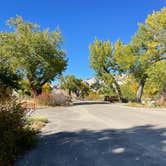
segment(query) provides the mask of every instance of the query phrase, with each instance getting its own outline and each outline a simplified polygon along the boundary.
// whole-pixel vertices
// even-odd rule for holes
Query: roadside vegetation
[[[35,131],[39,131],[49,122],[47,117],[43,116],[32,116],[34,117],[30,117],[26,120],[28,121],[28,126],[29,124],[30,128],[34,129]]]
[[[116,94],[121,102],[123,98],[127,98],[130,101],[134,101],[140,103],[147,98],[157,101],[164,104],[166,101],[166,30],[166,8],[162,8],[160,11],[154,12],[146,18],[145,23],[140,23],[138,26],[138,30],[132,38],[130,43],[124,44],[121,40],[117,40],[115,43],[111,43],[109,40],[105,41],[95,39],[93,44],[89,45],[90,55],[90,66],[95,70],[97,78],[103,81],[106,90],[109,91],[109,95]],[[123,74],[127,76],[124,84],[120,84],[116,78]],[[158,101],[162,99],[162,103]]]
[[[0,43],[1,41],[0,54],[1,58],[0,65],[0,95],[4,98],[9,96],[15,90],[19,97],[26,100],[28,106],[34,107],[34,105],[41,107],[45,106],[68,105],[73,97],[80,100],[103,100],[104,96],[110,96],[117,97],[119,101],[137,102],[140,103],[149,100],[155,101],[157,106],[165,105],[166,95],[166,34],[165,30],[166,26],[166,8],[162,8],[162,9],[148,16],[144,23],[139,23],[137,32],[136,32],[129,43],[123,43],[120,39],[113,43],[109,40],[103,41],[96,38],[93,43],[89,46],[90,55],[89,58],[91,67],[96,73],[95,77],[98,81],[90,85],[83,80],[72,75],[62,76],[62,72],[67,68],[67,60],[65,51],[62,49],[63,45],[63,38],[59,29],[51,32],[48,30],[41,30],[39,25],[25,21],[22,17],[18,16],[14,18],[10,18],[7,22],[12,29],[10,32],[0,32]],[[56,78],[59,78],[59,89],[65,90],[57,94],[55,89],[51,86],[51,82]],[[63,99],[59,100],[60,96],[64,96]]]
[[[32,107],[29,107],[28,103],[24,101],[25,96],[29,96],[31,100],[35,98],[37,99],[46,91],[50,91],[49,83],[56,77],[60,75],[65,69],[67,65],[67,59],[65,56],[65,52],[61,48],[63,41],[61,33],[58,29],[53,32],[49,32],[49,30],[41,30],[39,25],[30,22],[24,21],[22,17],[18,16],[18,17],[9,19],[7,22],[12,29],[10,32],[0,32],[0,104],[0,166],[8,166],[13,165],[16,158],[20,155],[24,154],[28,150],[35,146],[37,142],[37,134],[40,130],[47,122],[48,124],[48,119],[44,117],[29,117],[31,112],[30,108],[34,109],[36,103],[32,103]]]
[[[22,103],[21,103],[15,99],[11,99],[13,100],[8,100],[8,102],[2,103],[0,105],[0,165],[3,166],[8,166],[13,165],[14,161],[17,157],[19,155],[21,155],[26,151],[30,149],[36,145],[37,141],[37,132],[28,124],[27,117],[28,110],[24,108]]]
[[[72,98],[80,100],[103,100],[105,96],[110,96],[120,102],[135,102],[129,105],[136,106],[157,106],[162,107],[166,106],[166,8],[162,8],[160,11],[154,12],[148,16],[144,23],[140,23],[136,32],[129,43],[123,43],[120,39],[113,43],[109,40],[103,41],[96,38],[93,43],[89,45],[90,57],[90,66],[95,72],[96,82],[90,84],[83,80],[72,75],[63,76],[62,74],[67,67],[68,60],[63,49],[63,38],[60,30],[50,31],[47,29],[43,30],[39,25],[25,20],[19,16],[8,19],[7,24],[11,29],[10,31],[1,31],[0,34],[0,165],[4,166],[8,165],[12,165],[17,156],[23,153],[34,146],[37,140],[37,133],[49,120],[45,117],[28,117],[29,108],[36,109],[36,106],[53,106],[70,105]],[[51,86],[51,82],[56,79],[59,78],[59,86],[60,90]]]

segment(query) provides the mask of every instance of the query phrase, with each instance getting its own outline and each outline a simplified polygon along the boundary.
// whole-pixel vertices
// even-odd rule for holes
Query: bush
[[[42,94],[36,97],[37,103],[37,104],[41,105],[48,106],[50,105],[51,99],[49,93],[42,93]]]
[[[121,85],[121,89],[123,97],[123,98],[128,100],[129,101],[133,101],[131,102],[135,101],[136,93],[138,86],[136,81],[130,76],[130,78],[129,76],[125,83]]]
[[[162,95],[156,102],[156,106],[162,107],[166,107],[166,95]]]
[[[68,96],[67,95],[63,90],[54,90],[49,93],[44,93],[38,96],[37,99],[38,104],[50,106],[69,105],[71,101],[70,97]]]
[[[50,99],[50,105],[54,106],[59,105],[64,105],[62,106],[69,105],[71,101],[71,98],[64,92],[66,91],[60,90],[54,90],[50,93],[50,97],[51,101]]]
[[[6,103],[0,104],[0,164],[1,166],[5,166],[12,165],[12,164],[16,157],[24,152],[34,146],[37,140],[36,133],[36,132],[29,127],[27,122],[27,118],[26,113],[27,115],[27,110],[23,108],[22,103],[21,103],[14,99],[14,100],[9,101]]]

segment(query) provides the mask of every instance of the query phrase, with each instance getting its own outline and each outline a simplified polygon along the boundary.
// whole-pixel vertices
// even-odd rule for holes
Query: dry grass
[[[162,107],[166,108],[166,97],[162,97],[156,101],[156,104],[158,107]]]
[[[31,128],[37,131],[40,131],[42,127],[43,128],[48,122],[48,118],[43,116],[38,116],[34,117],[30,117],[28,120],[28,122]]]
[[[126,106],[135,107],[146,107],[144,104],[140,103],[127,103]]]
[[[151,105],[139,103],[132,103],[134,102],[130,103],[127,103],[126,106],[135,107],[142,108],[140,107],[145,108],[155,108],[153,107],[158,108],[166,108],[166,102],[164,102],[156,101],[155,105]]]
[[[150,106],[140,103],[130,102],[131,103],[127,103],[126,106],[135,107],[140,107],[138,108],[142,107],[145,108],[149,108]]]
[[[103,100],[104,97],[93,92],[89,92],[91,93],[83,99],[85,100],[96,101],[100,101]]]
[[[54,106],[63,106],[70,105],[70,100],[71,100],[69,96],[68,96],[61,90],[54,90],[56,91],[52,91],[48,93],[44,93],[34,98],[30,97],[25,97],[22,99],[25,103],[25,107],[35,109],[39,109],[46,108]]]

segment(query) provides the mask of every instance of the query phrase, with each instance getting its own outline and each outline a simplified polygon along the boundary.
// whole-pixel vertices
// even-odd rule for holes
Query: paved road
[[[28,153],[16,163],[17,166],[166,166],[166,110],[152,109],[132,108],[117,104],[96,104],[90,105],[78,105],[70,107],[62,107],[38,111],[34,114],[47,116],[50,122],[45,128],[43,128],[37,148]]]

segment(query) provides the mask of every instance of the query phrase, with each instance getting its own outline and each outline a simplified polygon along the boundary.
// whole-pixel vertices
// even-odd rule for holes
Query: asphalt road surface
[[[37,147],[18,160],[15,166],[166,166],[166,109],[153,109],[133,108],[117,104],[83,104],[69,107],[60,107],[37,110],[34,115],[39,115],[48,116],[49,122],[42,130],[40,136],[40,140]]]

